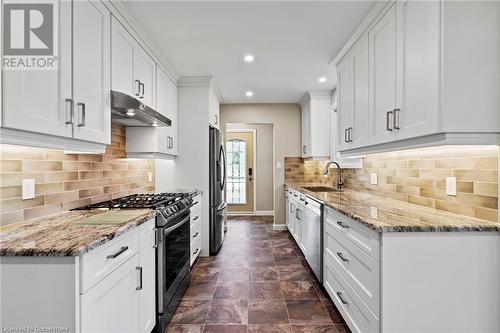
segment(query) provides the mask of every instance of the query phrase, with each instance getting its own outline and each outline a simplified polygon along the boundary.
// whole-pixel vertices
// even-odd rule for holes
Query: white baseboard
[[[274,216],[274,211],[256,211],[255,210],[254,215],[263,216]]]
[[[229,212],[228,211],[227,216],[274,216],[274,211],[257,211],[253,212]]]
[[[273,224],[273,230],[287,230],[287,228],[286,224]]]

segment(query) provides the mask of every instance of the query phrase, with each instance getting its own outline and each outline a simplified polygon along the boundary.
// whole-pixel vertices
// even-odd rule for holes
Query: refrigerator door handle
[[[226,209],[227,205],[226,202],[222,202],[217,208],[217,210],[218,212],[223,210]]]
[[[226,182],[226,159],[225,152],[222,144],[220,147],[220,154],[222,158],[222,167],[223,173],[221,176],[221,188],[222,192],[225,188]]]

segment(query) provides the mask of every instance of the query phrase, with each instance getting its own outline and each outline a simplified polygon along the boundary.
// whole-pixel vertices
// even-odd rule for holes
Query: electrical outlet
[[[282,166],[281,162],[277,162],[276,164],[276,168],[279,169],[283,168],[282,167]]]
[[[456,177],[446,177],[446,191],[447,195],[454,196],[456,196],[457,186],[456,181]]]
[[[378,217],[378,208],[376,207],[370,207],[370,216],[375,219],[379,218]]]
[[[153,181],[153,177],[152,172],[148,172],[148,182],[152,182]]]
[[[370,184],[375,185],[379,184],[378,183],[378,176],[376,172],[375,173],[371,173],[370,176]]]
[[[23,179],[22,182],[22,200],[33,199],[35,196],[35,180],[33,179]]]

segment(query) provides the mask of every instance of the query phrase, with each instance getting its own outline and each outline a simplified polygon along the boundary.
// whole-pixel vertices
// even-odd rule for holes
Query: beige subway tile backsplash
[[[363,169],[344,169],[343,174],[346,187],[423,206],[494,221],[498,221],[499,163],[499,146],[446,146],[430,148],[368,155],[363,158]],[[326,161],[304,161],[298,157],[285,158],[285,180],[297,181],[329,183],[333,186],[337,176],[337,171],[333,168],[327,179],[321,176],[321,171]],[[446,177],[457,177],[457,196],[451,196],[446,194]],[[378,185],[370,185],[370,175],[374,171],[378,176]]]
[[[65,154],[63,150],[44,149],[0,144],[0,225],[10,224],[75,208],[135,193],[154,191],[154,180],[149,182],[148,172],[154,176],[154,160],[126,159],[125,142],[125,131],[123,127],[112,125],[112,141],[105,154]],[[21,189],[22,179],[35,179],[35,199],[21,200]]]

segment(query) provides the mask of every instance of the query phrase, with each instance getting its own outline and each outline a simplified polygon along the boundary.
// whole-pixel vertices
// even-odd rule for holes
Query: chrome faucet
[[[344,184],[342,180],[342,169],[338,163],[334,161],[328,161],[325,166],[323,173],[324,176],[326,177],[328,174],[330,165],[334,164],[339,170],[337,182],[337,189],[341,191],[342,187]]]

